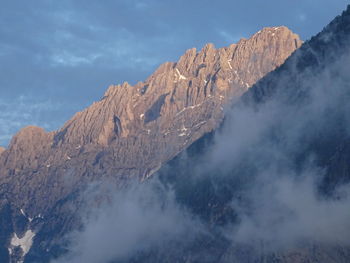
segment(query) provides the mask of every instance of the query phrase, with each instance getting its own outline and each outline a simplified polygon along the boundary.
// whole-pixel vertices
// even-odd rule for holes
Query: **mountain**
[[[175,190],[176,201],[204,221],[210,234],[182,246],[181,252],[171,253],[171,245],[150,254],[144,253],[150,258],[135,256],[135,262],[348,262],[350,258],[349,228],[350,136],[350,108],[348,103],[350,96],[350,5],[341,16],[337,17],[318,34],[306,42],[279,67],[260,80],[239,99],[228,111],[220,128],[207,134],[169,162],[158,173],[164,185]]]
[[[218,127],[223,118],[224,107],[238,98],[262,77],[283,63],[288,56],[303,44],[298,36],[285,27],[265,28],[248,39],[242,39],[237,43],[224,48],[217,49],[211,44],[206,45],[202,50],[190,49],[175,63],[168,62],[160,66],[148,79],[133,86],[126,83],[115,86],[110,86],[102,98],[83,111],[76,114],[58,131],[46,132],[41,128],[32,126],[24,128],[13,137],[8,148],[0,153],[0,223],[2,227],[0,238],[1,249],[0,256],[3,262],[8,262],[9,256],[13,260],[21,260],[25,256],[25,262],[47,262],[50,257],[55,257],[65,250],[58,241],[67,233],[77,228],[80,224],[77,215],[84,201],[79,193],[93,182],[108,182],[119,185],[127,184],[129,180],[135,178],[142,181],[150,177],[164,164],[205,134]]]

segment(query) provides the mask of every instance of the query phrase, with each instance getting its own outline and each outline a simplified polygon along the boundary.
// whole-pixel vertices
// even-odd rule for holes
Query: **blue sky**
[[[185,50],[193,47],[200,48],[210,41],[218,47],[226,46],[237,41],[242,37],[248,37],[263,27],[286,25],[305,40],[318,32],[337,15],[343,11],[350,2],[343,0],[218,0],[214,1],[204,0],[106,0],[102,1],[84,0],[38,0],[34,1],[2,0],[0,12],[0,145],[6,146],[13,134],[26,125],[38,125],[50,130],[57,129],[76,112],[102,97],[108,85],[121,83],[125,81],[133,83],[144,79],[165,61],[176,61]]]

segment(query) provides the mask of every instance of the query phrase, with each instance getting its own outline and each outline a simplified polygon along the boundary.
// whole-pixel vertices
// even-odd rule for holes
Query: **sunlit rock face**
[[[0,155],[1,182],[10,182],[11,192],[16,194],[17,203],[24,207],[28,205],[26,200],[36,200],[36,206],[28,209],[29,213],[41,212],[41,209],[49,207],[67,192],[71,191],[62,181],[64,175],[71,174],[72,187],[83,180],[91,180],[102,175],[118,178],[133,177],[146,178],[152,170],[173,157],[205,133],[214,129],[221,122],[223,115],[223,107],[229,102],[238,97],[263,76],[281,64],[302,43],[298,36],[285,27],[274,27],[261,30],[249,39],[244,39],[228,47],[217,49],[211,44],[206,45],[202,50],[190,49],[175,63],[168,62],[162,65],[146,80],[132,87],[127,83],[109,87],[102,99],[81,112],[76,113],[59,131],[47,133],[42,128],[32,127],[23,128],[12,140],[7,150]],[[37,190],[30,195],[34,186]],[[45,195],[45,203],[40,202]]]
[[[349,224],[350,220],[350,161],[350,71],[350,7],[337,17],[318,34],[305,43],[276,70],[268,74],[249,89],[232,107],[219,129],[202,137],[164,166],[158,172],[169,188],[175,191],[176,200],[209,225],[208,229],[209,235],[195,242],[188,242],[181,251],[170,256],[167,261],[159,259],[171,254],[171,246],[144,254],[151,255],[149,259],[136,256],[136,262],[172,262],[176,261],[191,262],[346,262],[350,260]]]
[[[123,184],[133,177],[141,181],[147,179],[165,163],[185,149],[204,134],[218,127],[224,116],[224,108],[237,99],[261,78],[283,63],[303,43],[298,36],[285,27],[263,28],[249,39],[242,39],[236,44],[217,49],[211,44],[207,44],[202,50],[190,49],[176,62],[167,62],[161,65],[148,79],[133,86],[126,83],[110,86],[101,99],[82,111],[77,113],[59,130],[48,133],[37,127],[26,127],[14,136],[6,150],[0,148],[0,194],[11,210],[9,214],[13,225],[24,224],[37,234],[33,240],[33,249],[26,256],[40,255],[52,253],[48,248],[66,232],[74,229],[76,223],[71,209],[81,201],[78,192],[88,182],[109,180],[116,184]],[[26,219],[15,220],[21,213],[21,209],[26,210]],[[11,240],[11,236],[14,232],[9,232],[7,240]],[[28,218],[34,218],[30,223]],[[9,244],[4,245],[9,249]]]

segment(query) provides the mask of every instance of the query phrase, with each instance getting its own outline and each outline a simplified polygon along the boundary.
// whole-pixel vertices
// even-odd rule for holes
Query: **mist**
[[[314,242],[318,244],[346,246],[350,246],[350,185],[338,174],[332,174],[334,181],[341,178],[334,186],[326,185],[325,179],[329,178],[328,169],[332,162],[337,162],[335,154],[341,151],[349,137],[350,119],[350,106],[348,102],[350,97],[350,79],[349,74],[350,58],[348,50],[335,61],[330,60],[321,62],[328,66],[319,70],[307,69],[294,75],[293,71],[284,79],[279,75],[277,91],[271,98],[255,107],[242,104],[227,111],[227,121],[222,132],[216,135],[214,148],[206,159],[211,160],[210,167],[218,167],[226,173],[239,177],[234,170],[244,163],[253,169],[249,183],[240,193],[242,201],[232,200],[231,206],[240,215],[240,223],[232,226],[231,231],[225,230],[225,235],[235,243],[255,244],[263,240],[267,251],[282,251],[297,247],[303,242]],[[288,69],[295,69],[298,58],[297,53],[288,63]],[[307,51],[311,53],[316,53],[312,50]]]
[[[108,198],[103,201],[98,207],[96,206],[86,213],[82,214],[83,226],[83,230],[70,233],[68,237],[71,241],[69,247],[70,253],[56,261],[56,263],[65,262],[73,263],[84,262],[88,263],[125,261],[151,249],[156,249],[161,250],[168,242],[184,240],[191,241],[192,237],[204,230],[200,222],[194,217],[178,206],[175,202],[173,192],[161,185],[158,180],[153,180],[149,182],[140,184],[133,183],[121,190],[104,185],[86,193],[88,199],[95,199],[102,194],[108,193]],[[117,191],[111,195],[110,191]]]
[[[299,53],[295,54],[288,62],[288,73],[275,74],[278,80],[274,81],[274,75],[269,76],[272,84],[278,83],[277,91],[267,99],[254,105],[242,102],[227,109],[225,121],[221,130],[216,132],[212,144],[190,171],[172,171],[173,175],[181,172],[185,174],[181,179],[199,180],[193,184],[193,192],[199,187],[203,178],[207,176],[215,187],[219,178],[233,193],[230,201],[223,205],[222,214],[230,208],[238,218],[217,227],[215,220],[208,222],[197,212],[190,209],[192,200],[184,200],[178,188],[171,184],[159,183],[157,174],[148,182],[114,193],[110,202],[96,210],[85,221],[85,229],[72,235],[73,243],[71,251],[63,260],[54,262],[97,262],[126,261],[140,252],[166,250],[170,248],[179,249],[173,244],[192,244],[200,234],[210,235],[211,230],[216,227],[223,237],[230,242],[231,248],[242,245],[253,247],[264,242],[264,253],[284,252],[296,248],[306,242],[334,246],[350,246],[350,185],[342,179],[341,169],[333,171],[330,177],[329,170],[333,163],[340,164],[336,157],[350,137],[350,78],[350,54],[349,49],[340,56],[335,53],[336,60],[317,61],[328,67],[308,68],[298,71]],[[333,178],[334,184],[328,185],[326,178]],[[316,53],[309,46],[307,52]],[[221,186],[217,185],[217,192],[221,191]],[[223,248],[223,253],[230,253]]]

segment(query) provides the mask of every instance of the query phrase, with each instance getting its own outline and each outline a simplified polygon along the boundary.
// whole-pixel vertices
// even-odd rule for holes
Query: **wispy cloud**
[[[305,38],[316,32],[334,16],[340,12],[347,4],[346,0],[329,1],[323,0],[318,2],[318,8],[314,9],[314,1],[282,1],[274,0],[267,4],[257,0],[245,1],[238,1],[219,0],[215,5],[210,1],[202,1],[200,5],[195,1],[162,1],[158,0],[140,1],[106,1],[102,3],[94,1],[65,1],[49,2],[40,0],[33,2],[23,2],[4,0],[0,12],[0,58],[0,90],[3,98],[15,104],[17,97],[23,95],[41,100],[53,100],[71,104],[73,109],[68,116],[73,114],[75,109],[80,109],[100,97],[108,86],[126,81],[133,83],[144,79],[155,70],[158,65],[165,61],[175,61],[186,49],[194,47],[200,48],[210,41],[218,47],[224,46],[236,41],[241,35],[245,37],[251,35],[265,26],[286,25]],[[300,13],[310,18],[307,27],[297,19]],[[57,115],[66,116],[66,109],[62,108],[62,115],[57,110]]]
[[[338,153],[349,144],[350,132],[350,106],[348,102],[350,97],[350,79],[349,72],[350,50],[345,44],[344,49],[334,48],[327,49],[326,55],[317,56],[317,62],[308,68],[296,71],[304,54],[318,54],[310,47],[306,45],[288,61],[283,71],[278,71],[268,77],[267,86],[259,82],[259,89],[269,88],[270,96],[264,97],[264,102],[251,104],[242,102],[228,110],[223,127],[217,132],[211,145],[206,148],[201,144],[194,159],[189,159],[186,153],[176,160],[178,165],[162,170],[161,185],[163,196],[142,184],[130,191],[121,191],[116,193],[111,205],[93,214],[97,219],[87,221],[85,229],[74,237],[77,242],[69,259],[73,262],[107,262],[115,259],[125,262],[138,256],[151,255],[142,259],[146,262],[166,262],[160,255],[171,255],[169,262],[174,262],[179,256],[182,260],[195,258],[202,262],[253,262],[267,255],[284,256],[297,251],[302,246],[306,258],[311,261],[324,253],[343,258],[334,247],[350,248],[350,187],[347,166],[343,160],[348,157],[348,149],[340,159]],[[199,233],[215,233],[215,241],[191,231],[201,225]],[[211,253],[215,260],[207,258],[206,240],[212,246],[219,244]],[[193,239],[188,239],[180,235],[183,225]],[[327,32],[326,42],[336,44],[332,38],[339,38]],[[176,243],[178,237],[181,241],[181,246],[174,246],[172,242]],[[334,161],[336,169],[328,170]],[[248,253],[251,260],[243,260]],[[196,154],[196,147],[190,151]],[[221,221],[226,215],[229,219]],[[322,246],[328,248],[325,253]],[[347,181],[342,181],[345,174]],[[121,244],[120,239],[127,241]],[[271,92],[275,87],[277,92]]]
[[[167,255],[182,248],[182,240],[186,240],[185,245],[189,241],[194,239],[197,234],[203,232],[203,227],[200,222],[176,203],[173,193],[160,184],[157,179],[143,184],[132,184],[123,189],[114,189],[106,186],[102,186],[102,191],[98,186],[93,192],[89,191],[86,197],[88,200],[107,192],[112,192],[107,201],[98,208],[88,211],[88,216],[83,217],[85,222],[83,231],[70,233],[71,241],[69,248],[69,253],[61,258],[52,262],[55,263],[76,263],[80,262],[91,263],[95,263],[116,261],[125,262],[131,258],[136,258],[146,252],[150,249],[167,247],[168,242],[174,242],[174,250]]]
[[[57,119],[51,116],[55,116],[55,112],[59,111],[63,105],[58,102],[50,101],[36,101],[32,98],[30,98],[23,96],[21,96],[13,100],[7,101],[0,99],[0,145],[5,146],[7,145],[12,136],[22,128],[28,125],[36,125],[44,128],[50,131],[54,129],[59,128],[57,126],[62,123],[62,119]]]

